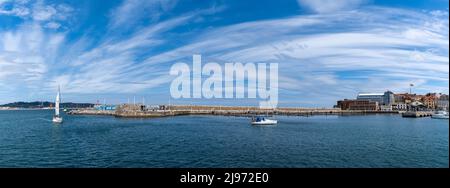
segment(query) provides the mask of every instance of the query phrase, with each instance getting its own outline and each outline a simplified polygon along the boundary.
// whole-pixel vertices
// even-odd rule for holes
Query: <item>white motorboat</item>
[[[273,120],[267,119],[264,117],[256,117],[252,118],[251,124],[254,125],[273,125],[277,124],[277,120]]]
[[[449,115],[448,112],[444,111],[437,111],[436,113],[432,114],[432,118],[437,119],[449,119]]]
[[[55,106],[55,116],[54,114],[52,122],[54,123],[58,123],[58,124],[63,122],[63,118],[60,115],[60,89],[58,85],[58,92],[56,97]]]

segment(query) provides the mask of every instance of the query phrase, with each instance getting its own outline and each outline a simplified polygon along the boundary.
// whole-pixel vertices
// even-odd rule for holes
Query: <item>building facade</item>
[[[437,94],[435,93],[429,93],[427,94],[421,98],[421,101],[426,108],[431,109],[435,109],[437,108],[438,98]]]
[[[392,105],[392,110],[397,111],[407,111],[408,107],[409,106],[405,103],[396,103]]]
[[[392,105],[380,105],[379,108],[380,111],[385,111],[385,112],[389,111],[393,111]]]
[[[359,93],[357,96],[357,100],[362,100],[367,101],[378,102],[380,104],[384,104],[384,94],[382,93]]]
[[[437,109],[440,110],[447,110],[448,112],[449,108],[449,96],[445,94],[443,94],[438,98],[437,103]]]
[[[357,100],[365,100],[373,102],[377,102],[380,105],[385,105],[389,106],[395,103],[395,97],[394,93],[390,91],[387,91],[383,93],[359,93],[357,97]]]
[[[348,99],[337,101],[337,105],[334,107],[340,108],[343,110],[352,110],[375,111],[403,111],[430,110],[449,110],[449,96],[446,94],[429,93],[425,95],[420,95],[407,93],[395,94],[391,91],[387,91],[383,93],[359,93],[356,100],[352,99],[350,100]]]
[[[395,103],[402,103],[409,104],[415,101],[421,101],[424,96],[422,95],[412,94],[406,93],[403,93],[399,94],[394,94],[394,97]]]
[[[336,106],[339,108],[341,108],[343,110],[353,110],[372,111],[377,111],[379,110],[379,106],[378,102],[371,101],[367,100],[350,100],[346,99],[344,100],[338,101]]]
[[[394,97],[395,103],[405,103],[405,95],[403,94],[394,94]]]
[[[384,94],[384,102],[383,100],[384,104],[383,105],[391,106],[391,105],[395,103],[395,100],[394,93],[390,91],[386,91]]]

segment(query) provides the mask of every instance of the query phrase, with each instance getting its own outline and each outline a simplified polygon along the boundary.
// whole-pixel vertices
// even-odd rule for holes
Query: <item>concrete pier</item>
[[[427,111],[410,111],[402,113],[402,117],[407,117],[414,118],[425,117],[432,116],[433,112]]]

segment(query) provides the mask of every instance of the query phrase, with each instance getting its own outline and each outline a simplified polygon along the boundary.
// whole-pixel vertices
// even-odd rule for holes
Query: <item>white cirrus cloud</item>
[[[30,15],[32,13],[26,5],[28,2],[23,0],[19,1],[1,0],[0,1],[0,15],[16,16],[19,17],[24,18]],[[11,4],[10,8],[6,8],[5,5],[7,4]]]
[[[162,15],[168,11],[174,8],[178,1],[179,0],[154,0],[150,1],[144,0],[124,0],[120,6],[111,11],[110,16],[111,17],[110,22],[110,27],[114,29],[115,28],[125,29],[133,26],[142,20],[146,20],[157,21],[160,17]]]
[[[46,28],[55,29],[60,28],[65,21],[73,14],[74,10],[73,8],[65,4],[49,4],[42,0],[36,1],[20,0],[15,1],[2,1],[2,4],[0,4],[0,15],[12,16],[21,18],[25,22],[35,22],[42,25]],[[3,6],[7,4],[10,6]]]
[[[61,24],[56,22],[50,22],[46,24],[45,27],[48,28],[53,29],[57,29],[61,27]]]
[[[297,0],[299,4],[300,5],[309,9],[314,12],[319,13],[330,13],[338,11],[347,10],[353,9],[367,2],[367,0]]]
[[[0,82],[5,85],[20,87],[26,90],[29,86],[33,87],[43,85],[42,81],[47,75],[49,70],[55,62],[54,60],[58,55],[61,46],[64,42],[65,38],[65,34],[51,34],[45,33],[43,28],[38,24],[26,24],[13,31],[0,31]]]
[[[375,7],[356,11],[347,11],[335,13],[294,17],[290,18],[264,21],[257,21],[216,28],[200,34],[188,44],[147,58],[142,64],[137,65],[135,69],[145,69],[162,64],[169,64],[180,61],[189,62],[193,53],[201,53],[207,62],[208,59],[217,62],[278,62],[280,70],[280,101],[293,95],[312,98],[324,98],[315,105],[331,106],[338,98],[345,98],[362,91],[377,91],[392,90],[396,92],[403,92],[407,90],[409,83],[415,83],[419,92],[441,92],[448,93],[448,88],[441,85],[448,85],[448,44],[448,19],[429,12],[419,12],[397,9]]]

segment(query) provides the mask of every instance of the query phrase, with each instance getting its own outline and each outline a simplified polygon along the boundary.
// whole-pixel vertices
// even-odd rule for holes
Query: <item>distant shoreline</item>
[[[15,110],[20,109],[20,110],[25,109],[54,109],[55,104],[54,102],[42,101],[34,101],[32,102],[16,102],[4,104],[0,105],[0,110],[17,109]],[[89,103],[81,103],[65,102],[60,104],[61,109],[68,108],[92,108],[96,105],[95,104]]]
[[[0,111],[24,111],[39,110],[54,110],[54,108],[17,108],[1,109],[0,107]]]

